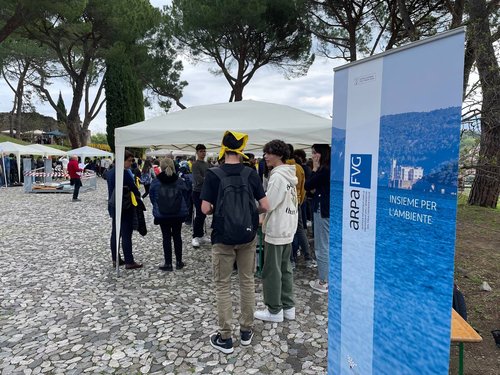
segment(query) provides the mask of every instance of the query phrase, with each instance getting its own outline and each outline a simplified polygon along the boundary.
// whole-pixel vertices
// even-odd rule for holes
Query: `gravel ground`
[[[0,371],[1,375],[22,374],[190,374],[194,373],[221,374],[325,374],[327,357],[327,301],[325,296],[312,290],[307,283],[315,277],[316,269],[307,269],[300,260],[295,275],[297,321],[278,323],[255,322],[255,335],[251,347],[240,347],[238,338],[239,328],[235,322],[234,336],[235,350],[231,355],[222,354],[209,345],[208,338],[217,328],[214,288],[212,280],[210,245],[195,249],[191,248],[191,227],[183,226],[185,269],[167,274],[158,270],[163,260],[160,229],[152,223],[151,206],[148,197],[146,215],[149,233],[144,238],[135,232],[133,236],[135,261],[144,263],[144,269],[123,271],[118,278],[113,268],[109,252],[109,241],[111,221],[107,214],[106,182],[99,179],[97,190],[80,194],[81,202],[71,202],[71,194],[25,194],[21,188],[0,188]],[[239,297],[237,275],[233,275],[233,305],[237,318]],[[260,280],[256,279],[257,308],[262,307],[262,288]]]

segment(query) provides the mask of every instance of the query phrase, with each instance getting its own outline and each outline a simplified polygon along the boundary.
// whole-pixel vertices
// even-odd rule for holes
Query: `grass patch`
[[[10,142],[23,145],[29,145],[30,143],[14,138],[4,135],[0,135],[0,143],[3,142]],[[48,144],[44,146],[46,146],[58,149],[63,151],[67,151],[71,149],[70,147],[53,144]]]
[[[28,143],[24,141],[14,138],[4,135],[0,135],[0,142],[10,142],[23,145],[28,145]]]

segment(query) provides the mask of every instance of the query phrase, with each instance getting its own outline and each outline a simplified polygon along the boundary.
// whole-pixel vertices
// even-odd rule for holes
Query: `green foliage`
[[[91,142],[97,144],[108,144],[107,138],[107,134],[105,133],[96,133],[91,136]]]
[[[67,112],[61,92],[60,91],[59,96],[57,106],[59,109],[56,114],[57,116],[57,120],[61,122],[66,122],[67,116]]]
[[[183,68],[182,62],[176,59],[177,52],[171,42],[173,38],[170,33],[165,22],[157,29],[141,42],[141,47],[140,54],[135,57],[134,62],[139,76],[150,97],[156,99],[161,107],[167,112],[174,101],[180,108],[184,109],[185,107],[181,102],[183,88],[189,83],[180,80],[180,76]]]
[[[122,59],[112,59],[108,60],[106,65],[105,86],[107,101],[106,111],[107,133],[107,142],[113,152],[115,148],[114,137],[114,130],[115,128],[139,122],[144,120],[144,104],[141,87],[138,79],[132,68],[130,61],[123,55]]]
[[[305,75],[315,56],[311,54],[311,36],[307,29],[306,7],[304,1],[273,0],[174,0],[168,10],[173,34],[195,60],[208,60],[216,63],[219,68],[218,73],[223,74],[232,89],[231,99],[237,101],[242,99],[243,88],[247,85],[257,70],[263,66],[269,65],[282,69],[287,77]]]
[[[133,50],[136,46],[160,20],[160,12],[146,0],[115,0],[111,1],[91,0],[84,0],[80,3],[75,1],[79,6],[58,13],[56,18],[48,16],[27,28],[30,36],[52,49],[56,55],[66,77],[71,83],[73,90],[73,96],[66,122],[68,129],[68,134],[74,148],[87,143],[88,126],[102,107],[102,84],[97,90],[93,99],[89,93],[91,87],[101,82],[105,68],[104,61],[124,50],[133,54]],[[47,87],[51,77],[45,75],[37,86],[40,93],[52,106],[57,112],[58,108]],[[84,98],[84,116],[81,120],[79,112],[81,103]]]
[[[315,1],[309,0],[310,27],[314,35],[318,38],[319,44],[318,48],[321,53],[330,58],[340,58],[350,62],[421,38],[430,36],[446,28],[450,15],[444,1],[432,1],[366,0],[359,2],[331,0]],[[410,19],[404,18],[407,13]],[[400,8],[404,4],[404,9]]]
[[[0,0],[0,44],[14,32],[24,26],[29,25],[46,17],[50,18],[61,14],[74,15],[82,11],[88,0]]]

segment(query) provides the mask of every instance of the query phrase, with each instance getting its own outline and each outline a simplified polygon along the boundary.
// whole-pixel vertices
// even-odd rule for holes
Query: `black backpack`
[[[158,197],[158,205],[160,214],[164,216],[170,216],[178,214],[180,212],[182,203],[182,194],[180,190],[177,185],[177,181],[172,183],[161,183],[160,185]]]
[[[255,237],[258,227],[258,214],[257,207],[249,182],[249,178],[252,171],[250,168],[244,167],[240,175],[229,175],[220,168],[217,167],[209,169],[220,179],[220,183],[215,210],[213,217],[213,227],[223,244],[231,245],[244,244],[252,241]]]

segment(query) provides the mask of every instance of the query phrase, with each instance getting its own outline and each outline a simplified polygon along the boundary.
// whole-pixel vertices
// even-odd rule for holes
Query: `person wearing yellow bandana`
[[[213,270],[219,325],[219,331],[210,336],[210,345],[225,354],[233,353],[232,328],[231,275],[236,260],[239,275],[241,315],[239,320],[240,326],[240,342],[244,347],[252,343],[255,302],[254,265],[255,260],[256,232],[258,225],[258,213],[266,212],[269,206],[259,178],[255,170],[245,166],[241,163],[241,159],[246,157],[243,152],[248,140],[247,134],[231,131],[226,131],[223,137],[219,159],[224,157],[225,163],[219,167],[210,168],[207,172],[201,195],[202,203],[202,211],[207,215],[213,214],[212,227],[212,250]],[[258,209],[255,200],[259,203]]]

